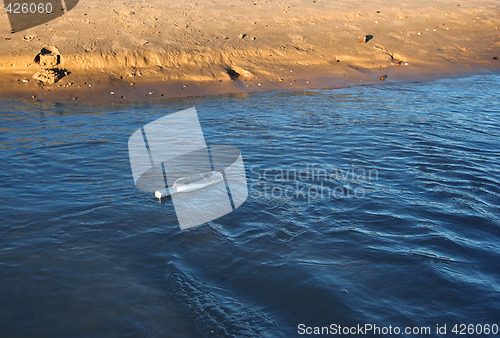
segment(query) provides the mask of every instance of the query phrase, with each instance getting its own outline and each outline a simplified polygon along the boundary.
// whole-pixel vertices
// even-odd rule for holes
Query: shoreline
[[[367,85],[376,85],[406,83],[414,82],[421,83],[429,82],[441,79],[449,79],[466,77],[476,75],[500,74],[500,68],[493,67],[487,68],[472,67],[466,71],[454,72],[416,72],[393,76],[389,75],[386,81],[377,80],[374,72],[365,76],[371,76],[370,80],[358,80],[350,82],[337,77],[307,77],[313,80],[300,79],[282,83],[271,79],[262,79],[258,81],[230,80],[200,82],[196,81],[167,81],[159,80],[138,82],[133,87],[117,80],[109,81],[90,81],[93,87],[88,87],[86,80],[80,79],[84,86],[67,87],[70,82],[62,81],[54,85],[42,85],[30,86],[17,80],[12,80],[25,88],[4,92],[0,91],[0,100],[30,100],[41,102],[80,103],[84,104],[95,103],[99,104],[106,103],[114,104],[125,103],[137,103],[179,98],[200,97],[246,94],[279,91],[293,91],[346,88]]]
[[[68,102],[139,102],[155,99],[260,92],[264,91],[338,88],[372,83],[385,82],[421,82],[441,78],[500,71],[500,6],[493,1],[475,0],[462,4],[446,0],[436,0],[430,8],[404,1],[392,7],[380,0],[365,5],[324,3],[320,0],[312,1],[298,0],[293,2],[281,0],[274,2],[236,0],[231,6],[220,0],[205,4],[153,0],[147,3],[142,1],[124,3],[112,0],[103,5],[94,0],[79,4],[70,12],[46,24],[13,34],[9,30],[6,15],[0,15],[0,77],[0,99],[27,99]],[[36,58],[44,48],[58,52],[58,63],[49,67],[67,71],[67,75],[54,84],[43,83],[31,77],[45,67]]]

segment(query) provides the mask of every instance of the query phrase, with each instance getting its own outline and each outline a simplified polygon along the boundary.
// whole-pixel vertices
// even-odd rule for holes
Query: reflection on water
[[[417,84],[370,86],[334,90],[186,99],[136,105],[94,106],[5,101],[0,103],[0,218],[1,328],[5,336],[119,336],[280,335],[297,335],[297,324],[316,325],[370,323],[399,326],[469,323],[494,323],[500,315],[500,240],[500,141],[498,76],[485,76]],[[230,144],[240,149],[247,168],[249,198],[239,209],[206,225],[180,232],[171,201],[161,202],[134,187],[126,143],[132,132],[163,115],[196,105],[205,136],[216,144]],[[313,171],[328,174],[309,177],[288,177],[280,174]],[[376,172],[377,176],[360,176],[361,170]]]

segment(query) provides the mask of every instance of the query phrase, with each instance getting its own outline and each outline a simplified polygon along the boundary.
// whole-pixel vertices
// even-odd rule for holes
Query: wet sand
[[[441,0],[429,2],[426,6],[405,0],[391,3],[383,1],[341,3],[322,0],[276,1],[227,1],[217,0],[200,2],[148,1],[90,1],[80,3],[68,13],[46,24],[12,34],[5,11],[0,17],[0,98],[60,101],[76,100],[83,102],[127,102],[175,97],[254,92],[279,89],[334,88],[370,83],[401,81],[425,81],[437,78],[500,71],[500,5],[495,1],[472,0],[465,2]],[[54,47],[60,52],[60,62],[56,67],[66,71],[67,75],[54,84],[45,84],[31,77],[45,67],[35,61],[35,57],[44,48]],[[371,36],[365,42],[363,36]]]

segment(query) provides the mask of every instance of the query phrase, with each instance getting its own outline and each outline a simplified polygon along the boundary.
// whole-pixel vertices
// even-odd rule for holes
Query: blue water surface
[[[398,327],[432,327],[447,324],[449,333],[454,324],[500,324],[500,82],[498,74],[423,83],[401,83],[338,89],[181,99],[126,105],[81,105],[26,101],[0,101],[0,337],[100,337],[297,336],[299,324],[317,326],[371,324]],[[127,149],[128,137],[140,127],[165,115],[195,106],[208,143],[234,145],[241,150],[245,163],[250,197],[241,207],[218,220],[181,232],[171,200],[159,202],[134,186]]]

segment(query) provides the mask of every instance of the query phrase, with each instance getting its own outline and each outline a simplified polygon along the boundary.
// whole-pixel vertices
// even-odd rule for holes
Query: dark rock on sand
[[[240,74],[236,71],[233,69],[227,66],[226,71],[232,81],[237,81],[240,76]]]
[[[361,37],[357,40],[361,43],[366,43],[372,39],[373,39],[373,35],[365,35]]]
[[[53,47],[45,47],[41,49],[40,53],[38,53],[35,57],[35,63],[39,64],[44,67],[54,67],[60,64],[61,60],[61,55],[56,47],[52,46]]]
[[[68,71],[55,68],[53,69],[44,69],[38,72],[33,75],[33,78],[39,81],[44,83],[53,84],[55,83],[65,76],[68,75]]]

